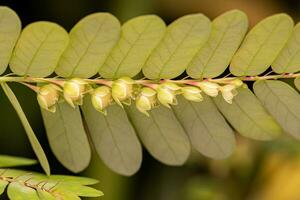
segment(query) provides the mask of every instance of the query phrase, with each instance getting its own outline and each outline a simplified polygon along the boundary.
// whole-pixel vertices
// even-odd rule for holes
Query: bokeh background
[[[88,176],[99,179],[101,183],[95,186],[104,191],[105,195],[102,200],[296,200],[300,199],[300,142],[285,136],[274,141],[270,142],[259,142],[239,137],[237,148],[233,156],[226,160],[218,161],[205,158],[198,153],[193,152],[187,164],[181,167],[169,167],[156,162],[145,150],[143,164],[140,171],[132,177],[122,177],[112,172],[104,166],[95,155],[89,168],[80,175]],[[1,0],[0,4],[8,6],[15,10],[20,17],[24,26],[34,21],[43,20],[53,21],[60,24],[68,30],[83,17],[94,12],[111,12],[123,22],[137,15],[153,13],[159,15],[168,23],[185,14],[197,12],[203,13],[212,19],[225,11],[232,9],[240,9],[248,15],[251,27],[265,17],[275,13],[285,12],[292,16],[296,23],[300,20],[300,0],[190,0],[30,0]],[[20,121],[1,90],[0,93],[0,154],[7,154],[35,158],[33,154]],[[46,151],[50,161],[53,173],[71,174],[59,164],[49,148],[39,109],[33,92],[19,85],[12,85],[22,105],[33,128]],[[34,170],[41,171],[37,165]]]

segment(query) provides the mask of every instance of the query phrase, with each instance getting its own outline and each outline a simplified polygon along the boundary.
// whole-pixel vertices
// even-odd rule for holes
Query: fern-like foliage
[[[14,167],[30,165],[37,163],[35,160],[28,159],[3,155],[0,155],[0,196],[7,191],[7,196],[12,200],[53,200],[57,199],[62,200],[80,200],[80,197],[98,197],[103,195],[102,192],[92,188],[88,185],[95,185],[98,181],[93,179],[81,177],[67,176],[56,175],[48,176],[42,174],[20,170],[10,169],[6,167]]]
[[[7,82],[17,82],[25,85],[38,93],[38,98],[50,145],[57,158],[65,167],[74,172],[80,172],[88,166],[91,158],[91,146],[86,133],[89,132],[92,144],[103,161],[110,168],[121,175],[131,175],[137,172],[142,162],[141,142],[154,158],[168,165],[180,165],[184,164],[193,148],[209,158],[222,159],[229,157],[235,146],[234,131],[246,137],[259,140],[269,140],[277,137],[284,132],[300,139],[300,96],[294,86],[286,83],[286,79],[295,79],[296,88],[300,88],[300,28],[287,14],[276,14],[261,21],[248,32],[248,18],[242,11],[234,10],[222,14],[212,21],[202,14],[185,15],[166,26],[163,20],[154,15],[145,15],[134,18],[121,25],[115,17],[108,13],[95,13],[84,18],[73,27],[69,34],[60,26],[51,22],[36,22],[26,26],[21,32],[21,23],[16,14],[9,8],[1,7],[0,34],[0,72],[4,72],[8,66],[13,73],[0,77],[1,85],[21,119],[37,157],[47,174],[51,172],[46,157],[31,128],[13,92],[8,86]],[[254,93],[242,82],[254,82],[253,89]],[[229,76],[222,77],[226,70],[230,72]],[[181,79],[186,74],[188,78]]]

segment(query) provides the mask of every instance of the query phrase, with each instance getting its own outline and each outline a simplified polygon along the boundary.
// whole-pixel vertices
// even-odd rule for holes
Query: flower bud
[[[182,94],[184,97],[186,99],[190,101],[199,102],[203,101],[203,98],[201,94],[201,90],[199,88],[191,86],[186,86],[186,87],[181,88]]]
[[[234,97],[235,96],[237,95],[236,86],[231,84],[230,84],[220,87],[220,90],[225,101],[229,103],[230,104],[232,104],[232,101]]]
[[[123,107],[122,102],[123,101],[129,100],[130,102],[132,96],[133,90],[133,85],[135,82],[131,78],[127,77],[123,77],[113,82],[112,87],[112,97],[116,103]]]
[[[201,81],[203,82],[199,82],[195,85],[199,87],[200,87],[200,88],[203,92],[209,96],[216,97],[218,94],[219,88],[220,86],[216,83],[214,83],[206,81]]]
[[[93,90],[93,92],[91,94],[91,100],[92,104],[96,110],[103,113],[104,114],[106,114],[105,108],[109,106],[111,102],[111,91],[109,87],[105,86],[101,86]]]
[[[173,83],[168,82],[160,85],[157,89],[157,95],[158,99],[162,105],[166,106],[166,107],[170,108],[170,105],[176,105],[177,103],[176,95],[181,88],[177,85]]]
[[[72,107],[75,107],[75,105],[82,105],[83,97],[83,96],[87,91],[87,84],[84,80],[77,78],[73,78],[70,80],[65,82],[63,88],[64,98],[68,104],[69,103]]]
[[[61,90],[59,87],[53,84],[47,84],[49,85],[45,85],[39,88],[37,98],[38,104],[39,102],[40,107],[54,113],[56,110],[56,103],[58,102],[59,98],[59,93]]]
[[[230,80],[230,84],[237,86],[235,87],[237,88],[242,86],[243,85],[243,81],[237,78],[235,79],[231,81]]]
[[[141,91],[137,98],[136,99],[136,106],[139,111],[149,116],[148,112],[146,112],[150,110],[155,106],[156,102],[156,91],[153,89],[147,87],[143,87]]]

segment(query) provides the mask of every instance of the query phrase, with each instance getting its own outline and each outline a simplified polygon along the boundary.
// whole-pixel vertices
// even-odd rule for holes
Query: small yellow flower
[[[125,103],[125,101],[129,100],[130,101],[132,96],[133,90],[133,85],[135,82],[131,78],[127,77],[123,77],[113,82],[112,87],[112,97],[116,103],[122,107],[123,107],[122,102]]]
[[[53,84],[47,84],[49,85],[45,85],[39,88],[37,98],[38,104],[39,102],[40,107],[44,109],[54,113],[56,110],[56,103],[58,102],[59,98],[59,92],[63,91],[57,86]]]
[[[169,82],[165,83],[164,83],[159,86],[158,85],[157,92],[157,97],[160,103],[165,106],[169,108],[170,108],[170,105],[175,105],[177,104],[176,93],[177,95],[179,90],[180,92],[181,87],[173,83]]]
[[[220,86],[220,90],[225,101],[229,103],[230,104],[232,104],[232,99],[233,101],[234,96],[238,95],[237,94],[236,86],[231,84],[227,84],[229,85],[225,85],[221,87]]]
[[[203,101],[203,96],[201,94],[201,90],[199,88],[191,86],[186,86],[181,89],[182,93],[182,94],[184,97],[186,99],[190,101],[199,102]]]
[[[195,85],[199,87],[200,87],[200,88],[203,92],[209,96],[214,97],[216,97],[218,95],[219,89],[220,86],[216,83],[209,82],[207,81],[201,81],[203,82],[199,82]]]
[[[244,84],[243,81],[237,78],[235,79],[231,81],[230,80],[230,84],[235,85],[237,89],[239,87],[240,87]]]
[[[91,92],[91,100],[92,104],[96,110],[106,115],[106,111],[105,108],[107,108],[110,104],[112,100],[111,95],[111,91],[109,87],[105,86],[101,86],[95,89]]]
[[[136,101],[136,106],[139,111],[149,116],[148,112],[146,112],[150,110],[155,106],[156,102],[156,96],[157,92],[153,89],[147,87],[143,87],[139,95],[137,96]]]
[[[73,107],[75,108],[75,105],[82,105],[83,99],[83,95],[87,92],[88,84],[83,80],[78,78],[74,78],[70,80],[65,82],[63,88],[64,98],[66,101],[68,103]]]

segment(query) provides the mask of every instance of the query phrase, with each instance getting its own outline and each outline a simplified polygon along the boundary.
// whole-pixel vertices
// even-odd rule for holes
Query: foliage
[[[89,165],[92,145],[106,165],[114,171],[123,175],[131,175],[138,171],[142,161],[141,141],[150,154],[158,160],[168,165],[183,165],[188,158],[192,147],[207,157],[218,159],[224,159],[230,156],[235,147],[234,130],[246,137],[259,140],[271,140],[285,132],[300,139],[300,125],[299,94],[294,87],[285,83],[286,79],[295,79],[295,87],[300,89],[300,64],[299,25],[294,26],[293,20],[287,14],[277,14],[264,19],[248,32],[248,18],[243,12],[236,10],[226,12],[212,21],[202,14],[194,14],[183,16],[167,26],[157,15],[145,15],[134,18],[121,25],[115,17],[107,13],[97,13],[89,15],[76,24],[69,34],[60,26],[51,22],[35,22],[25,27],[21,33],[21,22],[13,10],[1,6],[0,35],[4,42],[0,44],[1,72],[5,71],[8,65],[13,73],[0,77],[2,87],[21,119],[39,161],[48,175],[50,170],[46,157],[31,128],[16,98],[7,83],[16,82],[23,84],[36,92],[51,147],[56,157],[65,167],[74,172],[80,172]],[[250,82],[254,82],[254,93],[246,85],[252,86]],[[229,70],[231,74],[223,76]],[[187,74],[190,78],[181,78]]]
[[[28,159],[3,155],[0,155],[0,196],[6,191],[9,199],[14,200],[26,200],[24,199],[37,200],[39,199],[44,200],[50,200],[59,199],[63,200],[76,199],[80,199],[80,197],[98,197],[103,195],[102,192],[92,188],[87,185],[92,185],[97,183],[98,181],[93,179],[81,177],[67,176],[55,175],[47,176],[38,173],[25,171],[21,170],[9,169],[6,167],[13,167],[31,165],[37,162],[34,160]]]

